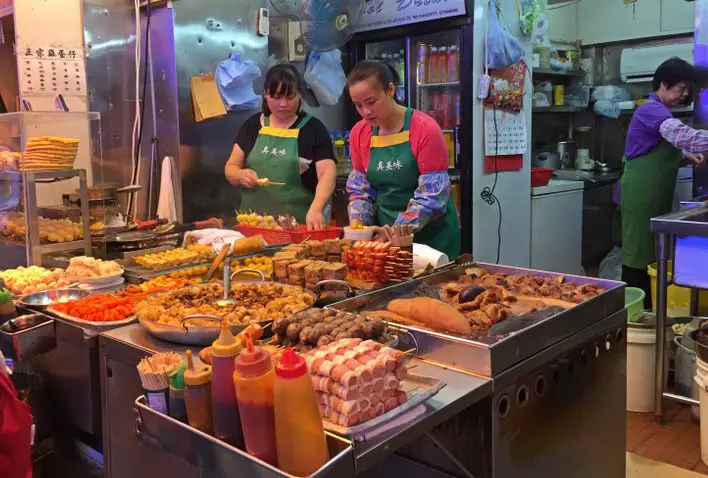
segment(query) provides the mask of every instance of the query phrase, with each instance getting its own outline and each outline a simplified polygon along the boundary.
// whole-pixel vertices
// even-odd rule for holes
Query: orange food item
[[[53,310],[84,320],[94,322],[109,322],[123,320],[134,315],[134,304],[146,296],[149,292],[138,292],[134,293],[127,290],[119,293],[95,295],[69,302],[56,304],[52,305]]]

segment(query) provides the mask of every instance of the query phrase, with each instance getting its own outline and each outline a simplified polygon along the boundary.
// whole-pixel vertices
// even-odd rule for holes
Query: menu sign
[[[84,54],[83,49],[40,47],[23,47],[18,50],[19,58],[18,66],[20,70],[20,90],[25,94],[75,95],[79,96],[86,95],[86,79]]]
[[[466,15],[465,0],[366,0],[357,28],[358,32],[388,28],[427,21],[464,15]]]

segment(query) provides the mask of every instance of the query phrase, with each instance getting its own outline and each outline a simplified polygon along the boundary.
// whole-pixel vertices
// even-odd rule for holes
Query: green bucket
[[[625,287],[625,308],[627,311],[627,322],[634,322],[641,317],[644,310],[644,304],[643,304],[646,294],[642,289],[631,287]]]

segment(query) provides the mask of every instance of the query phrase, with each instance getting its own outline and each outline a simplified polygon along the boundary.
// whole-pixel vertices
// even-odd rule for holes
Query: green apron
[[[283,182],[284,186],[257,187],[242,190],[241,210],[252,210],[256,212],[265,212],[277,218],[278,215],[290,214],[300,223],[304,225],[307,213],[314,198],[314,194],[302,184],[299,166],[299,156],[298,138],[300,130],[312,117],[305,115],[295,128],[288,129],[271,127],[269,117],[264,117],[264,124],[259,133],[254,146],[246,160],[246,166],[256,172],[259,178],[267,178],[273,182]]]
[[[671,212],[678,169],[683,152],[666,141],[662,141],[659,145],[646,154],[628,161],[624,158],[625,165],[620,184],[620,203],[622,226],[622,264],[632,268],[646,270],[647,266],[655,261],[655,237],[650,228],[650,219]]]
[[[403,130],[399,133],[378,137],[378,128],[373,128],[370,149],[370,159],[367,171],[367,178],[376,191],[377,225],[392,225],[400,213],[405,212],[418,186],[419,171],[416,159],[411,149],[409,141],[410,133],[410,120],[413,112],[410,108],[406,110]],[[430,222],[414,235],[415,241],[432,247],[446,254],[452,261],[460,254],[461,240],[459,219],[452,198],[448,198],[446,213],[441,217]]]

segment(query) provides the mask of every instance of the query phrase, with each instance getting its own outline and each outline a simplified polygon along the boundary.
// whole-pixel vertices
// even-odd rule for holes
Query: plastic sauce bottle
[[[235,338],[231,333],[228,321],[222,321],[220,335],[212,345],[212,404],[214,436],[238,448],[243,448],[243,437],[235,388],[233,384],[234,360],[242,349],[241,341]]]
[[[193,427],[203,432],[211,435],[213,431],[211,385],[211,378],[212,372],[210,366],[204,365],[196,367],[194,364],[191,350],[186,351],[188,366],[184,373],[184,380],[186,387],[186,393],[185,397],[188,423]]]
[[[253,341],[249,335],[246,335],[246,348],[234,359],[235,369],[233,376],[244,438],[246,451],[257,458],[277,467],[277,458],[275,432],[274,403],[274,374],[270,355],[263,348],[253,345]]]
[[[289,474],[297,476],[310,476],[328,461],[329,455],[320,412],[305,360],[294,352],[290,347],[283,352],[281,360],[275,363],[275,425],[279,468]]]

